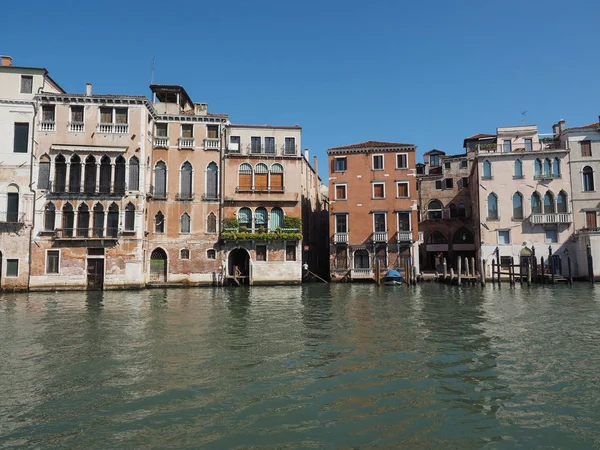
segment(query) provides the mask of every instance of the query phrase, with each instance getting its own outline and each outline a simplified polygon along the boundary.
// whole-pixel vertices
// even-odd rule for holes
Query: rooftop
[[[283,129],[296,129],[301,130],[302,128],[301,126],[297,125],[290,126],[274,125],[265,124],[261,125],[241,124],[231,124],[230,127],[245,128],[250,128]]]
[[[371,141],[367,141],[359,143],[344,146],[334,147],[327,150],[344,150],[363,149],[378,148],[401,147],[414,147],[414,144],[410,144],[393,142]]]

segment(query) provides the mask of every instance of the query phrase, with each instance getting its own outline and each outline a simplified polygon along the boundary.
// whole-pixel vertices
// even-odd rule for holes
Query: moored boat
[[[401,276],[399,272],[395,270],[391,270],[386,273],[382,279],[383,284],[386,285],[401,285],[406,283],[405,279]]]

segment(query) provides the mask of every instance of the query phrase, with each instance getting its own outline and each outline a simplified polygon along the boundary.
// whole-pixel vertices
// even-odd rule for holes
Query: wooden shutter
[[[596,211],[587,211],[586,214],[586,228],[597,228],[597,215]]]
[[[267,190],[268,184],[268,175],[265,173],[256,173],[255,176],[255,189],[258,190]]]
[[[346,197],[346,185],[337,185],[336,188],[336,194],[335,198],[338,199],[345,199]]]
[[[283,189],[283,174],[281,173],[272,173],[271,176],[271,190],[280,191],[284,190]]]
[[[591,145],[590,141],[581,141],[581,156],[587,156],[587,157],[591,156]]]
[[[49,185],[50,169],[50,162],[40,162],[39,166],[38,181],[38,189],[48,189]]]
[[[398,197],[407,197],[408,195],[408,184],[406,183],[399,183],[398,186],[398,194],[397,192]]]
[[[252,185],[252,175],[247,173],[240,173],[239,175],[239,179],[240,189],[244,190],[248,190],[251,189]]]
[[[374,198],[383,198],[384,196],[384,188],[383,184],[376,184],[373,186]]]
[[[15,153],[27,153],[28,148],[29,123],[15,123],[14,126],[14,149],[13,149]]]
[[[218,180],[217,167],[215,163],[210,163],[207,169],[207,191],[206,193],[208,198],[217,198],[218,188]]]
[[[129,190],[139,190],[139,161],[135,158],[131,158],[129,165]]]

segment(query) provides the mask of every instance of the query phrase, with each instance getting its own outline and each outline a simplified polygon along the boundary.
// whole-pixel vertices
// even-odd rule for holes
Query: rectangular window
[[[373,155],[372,158],[372,169],[375,170],[383,170],[384,168],[384,162],[383,155]]]
[[[374,216],[374,232],[383,232],[387,231],[386,228],[386,214],[384,213],[375,213]]]
[[[525,144],[525,151],[527,152],[531,152],[533,148],[532,143],[532,139],[526,139],[524,140]]]
[[[510,230],[498,230],[498,244],[510,244]]]
[[[22,75],[21,78],[21,82],[20,93],[31,94],[33,91],[33,77],[31,76]]]
[[[100,123],[103,124],[112,124],[112,116],[113,112],[112,108],[105,107],[101,107],[100,110]]]
[[[445,162],[444,164],[444,168],[447,170],[451,169],[451,162]]]
[[[239,152],[241,148],[241,140],[240,136],[230,136],[230,140],[229,151],[234,152]]]
[[[466,160],[461,160],[460,164],[460,168],[463,169],[469,168],[468,167],[468,161]]]
[[[402,198],[410,197],[409,196],[409,182],[405,181],[407,182],[397,182],[397,197]]]
[[[261,153],[261,137],[254,136],[252,137],[251,138],[251,153]]]
[[[156,136],[165,138],[168,137],[168,124],[164,123],[158,123],[154,126],[156,126]]]
[[[78,123],[80,124],[84,122],[84,107],[82,106],[71,106],[71,122],[74,123]]]
[[[469,178],[467,177],[463,177],[462,180],[462,187],[465,188],[469,186]]]
[[[127,108],[115,108],[115,123],[118,124],[127,124],[128,122],[128,112]]]
[[[6,276],[9,277],[18,277],[19,271],[19,260],[17,259],[7,259]]]
[[[445,189],[453,189],[453,179],[451,178],[447,178],[443,181],[445,181]]]
[[[347,170],[347,160],[344,156],[343,158],[336,158],[334,159],[335,163],[335,171],[338,172],[343,172]]]
[[[266,245],[257,245],[256,248],[256,260],[259,261],[266,261],[267,259],[267,249]]]
[[[265,153],[270,154],[275,154],[275,138],[273,137],[265,137]]]
[[[399,212],[398,215],[398,230],[401,231],[410,231],[410,212]]]
[[[217,125],[207,125],[207,137],[210,139],[218,139],[219,137],[219,126]]]
[[[348,231],[348,215],[346,214],[337,214],[335,215],[336,221],[336,233],[347,233]]]
[[[441,190],[442,188],[442,180],[436,180],[435,183],[435,187],[437,190]]]
[[[286,155],[295,155],[296,153],[296,147],[295,138],[293,137],[286,137],[285,140],[284,151]]]
[[[181,137],[184,138],[193,138],[193,125],[189,124],[183,124],[181,127]]]
[[[381,199],[385,198],[385,184],[383,183],[374,183],[373,186],[373,198],[376,199]]]
[[[55,122],[55,106],[53,105],[43,105],[42,108],[42,116],[41,121],[44,122]]]
[[[558,241],[558,236],[557,229],[546,229],[545,232],[545,239],[546,243],[557,243]]]
[[[580,142],[581,148],[581,156],[584,157],[590,157],[592,156],[591,149],[591,142],[589,141],[582,141]]]
[[[512,262],[511,257],[509,256],[501,256],[500,259],[500,264],[502,268],[504,268],[508,269],[510,266]]]
[[[29,131],[29,123],[14,123],[14,142],[13,153],[27,153],[28,149]]]
[[[597,228],[597,212],[595,211],[586,211],[585,214],[585,218],[586,228],[590,229],[594,229]]]
[[[297,246],[289,244],[291,245],[286,245],[286,261],[296,261],[296,247]]]
[[[436,154],[435,155],[431,155],[429,156],[429,160],[430,166],[435,167],[439,166],[440,164],[440,155]]]
[[[48,250],[46,254],[46,274],[59,274],[59,262],[60,252],[57,250]]]
[[[346,184],[336,184],[335,187],[335,199],[338,200],[347,200]]]
[[[505,153],[510,152],[511,152],[512,147],[511,146],[511,140],[504,140],[503,143],[503,148]]]
[[[396,168],[399,169],[407,169],[408,167],[408,155],[406,154],[397,154],[396,157]]]
[[[416,173],[421,175],[425,173],[425,167],[422,165],[417,165],[416,168]]]

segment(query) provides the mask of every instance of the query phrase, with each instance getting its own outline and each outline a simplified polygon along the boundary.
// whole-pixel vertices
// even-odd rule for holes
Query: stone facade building
[[[330,267],[332,280],[349,279],[373,279],[375,263],[378,258],[382,269],[403,267],[405,260],[419,267],[417,204],[415,169],[415,146],[411,144],[371,141],[328,149],[330,198]]]

